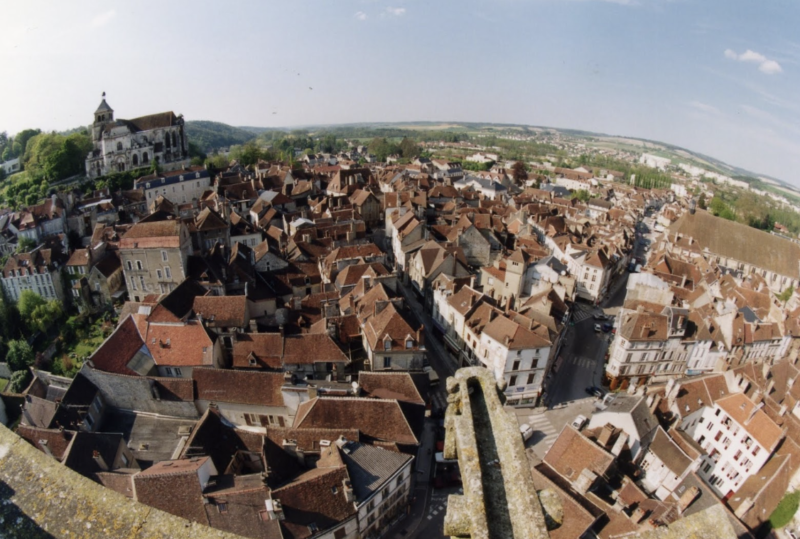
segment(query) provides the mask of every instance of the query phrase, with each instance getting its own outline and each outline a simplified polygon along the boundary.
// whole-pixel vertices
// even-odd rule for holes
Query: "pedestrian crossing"
[[[534,432],[533,438],[539,440],[544,433],[544,438],[536,442],[536,446],[542,445],[545,453],[553,445],[559,434],[544,414],[532,414],[527,419],[527,424],[533,428]]]
[[[587,305],[580,303],[573,304],[572,317],[572,321],[576,323],[580,322],[584,320],[593,316],[595,309],[593,306]]]
[[[569,358],[566,362],[569,364],[575,365],[581,368],[594,369],[595,364],[594,360],[590,358],[577,356],[574,356]]]

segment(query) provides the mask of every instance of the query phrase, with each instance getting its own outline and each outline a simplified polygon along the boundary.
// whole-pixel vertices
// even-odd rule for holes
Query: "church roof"
[[[103,98],[100,104],[95,112],[95,114],[101,112],[113,112],[113,109],[109,106],[104,98]]]

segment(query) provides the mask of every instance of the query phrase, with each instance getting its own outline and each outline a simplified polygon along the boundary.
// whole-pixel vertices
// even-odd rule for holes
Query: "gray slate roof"
[[[414,457],[357,442],[349,442],[342,447],[342,456],[347,468],[357,500],[361,502],[368,498],[384,484],[400,469]]]

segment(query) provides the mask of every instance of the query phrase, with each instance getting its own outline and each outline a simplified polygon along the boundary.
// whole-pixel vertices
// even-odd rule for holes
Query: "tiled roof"
[[[128,316],[120,323],[114,331],[95,351],[90,358],[95,367],[100,370],[112,373],[137,376],[140,374],[127,366],[131,359],[141,350],[146,350],[145,343],[138,330],[133,316]]]
[[[655,435],[649,447],[649,451],[655,454],[669,470],[679,477],[692,465],[693,460],[688,457],[675,443],[659,425],[656,430]]]
[[[413,404],[425,405],[425,401],[408,372],[377,372],[361,371],[358,376],[358,382],[364,395],[382,399],[392,399]]]
[[[281,522],[285,539],[304,539],[314,534],[309,525],[313,524],[319,530],[325,530],[356,514],[354,504],[347,502],[343,485],[349,479],[346,467],[342,465],[338,467],[322,468],[315,468],[297,477],[287,485],[272,491],[272,499],[279,499],[286,518]]]
[[[186,459],[179,461],[166,461],[158,463],[146,470],[137,474],[133,478],[137,500],[151,506],[186,519],[208,525],[208,520],[205,513],[201,486],[197,473],[198,469],[209,457],[201,457],[196,459]]]
[[[246,323],[247,313],[247,300],[246,296],[203,296],[201,297],[195,297],[192,307],[196,315],[202,316],[210,327],[244,327]]]
[[[768,451],[772,451],[783,437],[782,431],[766,414],[763,410],[757,408],[756,404],[743,394],[737,393],[717,400],[716,404],[734,420],[740,425]]]
[[[238,371],[225,369],[193,368],[192,377],[195,381],[198,400],[276,407],[284,406],[283,397],[281,391],[284,381],[283,373]]]
[[[583,470],[588,469],[600,476],[604,475],[614,461],[614,456],[609,453],[584,436],[570,425],[566,425],[554,443],[545,456],[544,461],[561,475],[570,481],[576,481]]]
[[[42,442],[44,441],[47,448],[55,459],[62,460],[67,449],[75,433],[73,431],[58,429],[48,429],[35,427],[24,425],[19,425],[16,430],[16,434],[41,451],[45,452]]]
[[[402,445],[417,445],[418,441],[404,415],[397,401],[360,398],[334,398],[318,397],[305,403],[298,409],[294,424],[294,428],[353,428],[360,431],[364,437],[380,441],[395,442]]]
[[[341,456],[347,468],[357,501],[362,502],[368,498],[385,484],[401,469],[412,460],[412,456],[403,454],[356,442],[348,442],[341,449]]]

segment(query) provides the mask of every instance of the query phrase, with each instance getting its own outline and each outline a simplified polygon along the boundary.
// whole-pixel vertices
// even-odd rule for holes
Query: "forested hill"
[[[244,143],[256,137],[256,135],[252,132],[222,123],[209,121],[187,121],[185,125],[189,140],[204,151],[212,150],[216,149]]]

